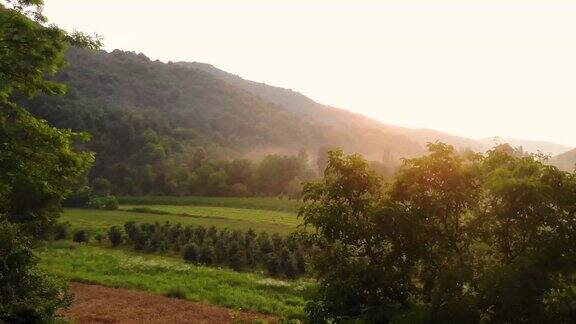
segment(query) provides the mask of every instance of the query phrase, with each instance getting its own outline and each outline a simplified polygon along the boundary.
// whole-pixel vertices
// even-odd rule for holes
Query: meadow
[[[206,206],[228,207],[278,211],[282,211],[296,213],[298,210],[299,202],[293,199],[270,197],[221,197],[199,196],[121,196],[117,198],[121,204],[128,205],[183,205]]]
[[[253,273],[240,273],[225,269],[193,265],[174,258],[132,253],[116,249],[111,249],[88,245],[71,243],[66,241],[59,241],[48,244],[39,251],[41,268],[53,275],[72,281],[98,284],[113,287],[131,288],[164,295],[173,295],[175,291],[184,298],[194,301],[203,301],[235,309],[251,310],[263,313],[276,315],[287,318],[302,317],[304,301],[302,296],[304,291],[311,283],[301,280],[283,280],[268,278],[262,275]]]
[[[285,235],[295,230],[300,223],[295,213],[253,209],[209,206],[144,205],[122,205],[119,210],[100,210],[69,208],[65,209],[59,221],[70,223],[73,230],[78,229],[84,229],[94,232],[103,232],[112,226],[123,226],[126,222],[133,221],[140,223],[166,222],[209,227],[226,228],[245,231],[251,228],[258,232],[263,231]]]

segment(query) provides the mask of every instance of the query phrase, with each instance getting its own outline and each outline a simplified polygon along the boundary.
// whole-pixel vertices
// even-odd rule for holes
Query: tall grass
[[[260,274],[239,273],[224,269],[204,267],[188,264],[174,258],[134,254],[119,250],[106,249],[93,246],[59,242],[55,244],[50,244],[40,251],[40,267],[50,273],[74,281],[93,283],[107,286],[137,289],[164,295],[173,294],[177,289],[179,297],[197,301],[203,301],[236,309],[242,309],[277,315],[290,318],[302,316],[304,303],[302,292],[311,284],[304,281],[279,280],[268,278]]]

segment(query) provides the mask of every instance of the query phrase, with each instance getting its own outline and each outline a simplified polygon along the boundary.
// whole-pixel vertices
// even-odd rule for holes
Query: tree
[[[429,144],[429,155],[405,161],[390,186],[386,186],[361,157],[356,155],[346,157],[339,151],[330,152],[324,180],[306,184],[304,191],[304,204],[300,211],[306,225],[314,227],[316,231],[308,236],[320,249],[314,253],[311,264],[319,282],[318,290],[306,308],[310,318],[316,321],[339,320],[354,318],[374,322],[420,323],[443,322],[571,322],[575,319],[574,294],[576,259],[573,243],[576,238],[576,176],[540,163],[538,157],[517,154],[506,147],[496,147],[485,155],[473,154],[459,155],[450,145]]]
[[[200,254],[197,245],[193,243],[192,243],[185,246],[182,252],[183,259],[188,262],[194,263],[199,261]]]
[[[261,192],[268,194],[287,194],[289,187],[289,182],[299,176],[306,177],[306,166],[304,162],[296,156],[267,155],[260,163],[257,170],[257,175],[260,193]]]
[[[58,309],[66,307],[71,303],[71,297],[63,287],[62,283],[46,276],[33,266],[37,261],[31,247],[30,237],[23,235],[18,225],[4,220],[0,220],[0,267],[0,323],[44,323],[52,321],[56,316]]]
[[[114,247],[119,246],[123,241],[123,234],[121,229],[117,226],[112,226],[108,231],[107,235],[110,242]]]
[[[89,241],[89,235],[86,230],[81,229],[76,231],[75,231],[73,235],[73,241],[77,243],[85,243]]]
[[[101,178],[97,178],[92,181],[92,190],[95,195],[102,196],[106,196],[110,195],[112,191],[112,187],[111,183],[107,179]]]
[[[79,176],[85,173],[93,160],[93,156],[88,153],[75,151],[72,144],[76,140],[87,139],[86,135],[74,133],[68,130],[59,130],[34,117],[28,112],[11,101],[14,93],[25,96],[32,96],[38,93],[53,94],[63,94],[65,87],[46,78],[64,64],[63,53],[69,44],[96,48],[100,43],[79,33],[69,34],[55,26],[45,26],[41,0],[0,1],[0,166],[0,235],[2,242],[0,269],[1,286],[0,321],[13,322],[47,322],[56,318],[58,308],[67,306],[69,299],[64,286],[57,284],[39,272],[35,267],[36,262],[31,249],[35,240],[46,237],[46,231],[54,224],[59,212],[61,202],[71,191],[72,186]]]

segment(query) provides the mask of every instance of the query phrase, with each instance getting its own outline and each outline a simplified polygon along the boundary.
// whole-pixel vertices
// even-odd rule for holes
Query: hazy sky
[[[45,14],[54,22],[65,28],[97,33],[103,36],[106,50],[119,49],[141,52],[153,59],[206,62],[248,79],[297,90],[319,102],[365,114],[387,123],[411,127],[436,129],[474,138],[496,136],[552,141],[576,147],[576,1],[506,1],[500,0],[460,1],[276,1],[110,0],[46,0]]]

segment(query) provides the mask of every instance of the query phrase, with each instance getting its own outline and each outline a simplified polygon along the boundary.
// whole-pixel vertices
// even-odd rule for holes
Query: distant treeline
[[[301,149],[298,155],[283,155],[271,154],[258,161],[243,159],[218,160],[210,159],[205,149],[199,148],[187,155],[181,154],[143,165],[132,165],[122,162],[115,168],[95,178],[86,178],[78,184],[67,204],[74,206],[85,206],[94,196],[125,195],[229,196],[241,197],[258,196],[275,196],[298,197],[301,191],[303,182],[319,177],[324,167],[328,148],[321,148],[315,161],[309,160],[307,150]],[[393,169],[393,163],[373,161],[370,167],[382,176],[389,176]],[[99,175],[96,169],[92,175]]]

